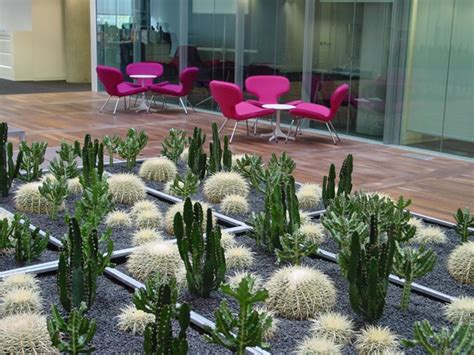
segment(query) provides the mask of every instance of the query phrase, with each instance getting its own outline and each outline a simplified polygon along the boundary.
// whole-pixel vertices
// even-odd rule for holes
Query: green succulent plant
[[[199,183],[199,178],[190,171],[187,172],[183,179],[180,175],[176,175],[170,187],[170,191],[174,196],[178,196],[184,198],[189,197],[197,192],[197,188]]]
[[[49,240],[49,236],[45,235],[44,237],[40,235],[40,229],[35,227],[34,231],[30,229],[30,221],[26,216],[16,213],[12,221],[11,239],[15,252],[15,260],[18,262],[30,262],[40,257],[43,252],[47,247]]]
[[[47,142],[39,141],[41,142],[32,142],[30,147],[26,141],[21,141],[19,148],[23,153],[23,157],[21,165],[21,169],[24,173],[18,177],[25,182],[30,182],[37,179],[41,177],[42,173],[41,165],[44,161],[45,153],[48,145]]]
[[[65,177],[60,177],[59,179],[46,177],[38,188],[40,193],[46,200],[50,202],[51,206],[49,213],[50,218],[54,220],[57,218],[58,211],[63,204],[69,193],[68,187],[68,183]]]
[[[322,189],[322,199],[325,207],[327,208],[335,197],[343,195],[347,197],[351,193],[352,189],[352,180],[353,162],[353,158],[350,153],[343,162],[340,170],[338,186],[336,192],[336,185],[335,181],[336,177],[335,167],[334,164],[331,164],[328,176],[324,176],[323,180]]]
[[[226,136],[224,136],[224,149],[221,148],[221,142],[219,136],[217,124],[214,122],[212,125],[212,141],[209,145],[209,153],[210,151],[209,162],[208,173],[212,175],[218,172],[225,171],[231,171],[232,167],[232,153],[229,147],[229,138]]]
[[[2,197],[7,197],[8,195],[14,179],[18,177],[19,175],[23,159],[23,153],[21,149],[17,156],[16,161],[14,161],[13,156],[13,147],[12,143],[7,141],[8,139],[8,124],[4,122],[0,124],[0,191]]]
[[[117,142],[117,152],[121,158],[126,159],[127,163],[127,167],[129,170],[133,169],[136,165],[136,160],[141,151],[144,149],[148,141],[148,135],[142,130],[139,134],[134,128],[130,128],[125,139],[120,138]]]
[[[179,129],[170,128],[169,132],[169,136],[164,139],[161,145],[162,147],[161,151],[161,155],[166,157],[172,161],[177,164],[180,158],[180,156],[183,152],[185,148],[186,142],[186,131]]]
[[[474,236],[474,215],[471,214],[469,208],[463,209],[458,209],[454,216],[456,223],[455,230],[460,238],[462,243],[468,242],[470,237]]]
[[[202,129],[195,127],[193,132],[193,136],[189,138],[188,161],[187,159],[188,166],[191,172],[199,178],[199,180],[203,180],[206,174],[207,170],[207,156],[204,151],[203,147],[206,139],[206,135],[202,133]]]

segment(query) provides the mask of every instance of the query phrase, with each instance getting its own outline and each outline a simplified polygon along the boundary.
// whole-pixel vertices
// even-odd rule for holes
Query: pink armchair
[[[126,68],[126,72],[128,76],[133,75],[155,75],[159,78],[163,73],[163,67],[160,63],[150,62],[140,62],[136,63],[130,63]],[[138,86],[144,86],[149,87],[153,85],[154,79],[142,79],[144,85],[141,82],[136,84]]]

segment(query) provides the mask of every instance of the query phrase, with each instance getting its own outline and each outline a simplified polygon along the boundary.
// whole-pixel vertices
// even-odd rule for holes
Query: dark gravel
[[[0,255],[0,271],[4,271],[38,264],[47,262],[57,260],[59,256],[58,252],[52,249],[46,248],[38,259],[34,260],[30,263],[19,263],[15,261],[14,254]]]
[[[96,300],[88,314],[89,317],[95,319],[97,323],[97,330],[93,341],[96,348],[95,354],[110,354],[143,353],[143,336],[135,336],[129,333],[121,331],[116,327],[117,321],[116,317],[120,314],[121,309],[132,303],[132,295],[130,291],[119,284],[105,277],[98,278],[98,287]],[[212,344],[208,344],[197,330],[190,327],[187,332],[187,336],[190,354],[218,354],[225,353],[222,348]],[[55,275],[50,274],[48,275],[40,276],[41,293],[44,300],[43,312],[49,315],[51,304],[58,304],[58,298]]]

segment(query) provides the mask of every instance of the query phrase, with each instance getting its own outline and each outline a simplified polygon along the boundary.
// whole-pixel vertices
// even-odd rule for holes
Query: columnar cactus
[[[203,148],[206,138],[206,134],[203,135],[200,128],[195,127],[194,129],[193,136],[189,140],[189,145],[187,161],[189,167],[191,171],[194,175],[198,176],[200,180],[203,180],[206,174],[207,168],[207,156],[204,152]]]
[[[210,143],[209,148],[210,153],[208,170],[209,174],[214,174],[221,171],[231,171],[232,167],[232,153],[229,148],[229,138],[226,136],[224,136],[224,148],[222,151],[218,130],[217,124],[214,122],[212,125],[212,137],[213,141]]]
[[[206,236],[204,236],[202,224],[203,224],[203,213],[202,206],[198,203],[192,204],[191,200],[187,198],[184,203],[183,214],[179,212],[174,216],[174,230],[180,255],[184,263],[186,270],[186,277],[189,291],[194,294],[205,298],[209,297],[211,291],[217,290],[224,279],[226,268],[226,261],[224,255],[224,250],[221,245],[221,234],[220,227],[213,228],[211,208],[207,210]]]
[[[327,208],[331,202],[336,196],[343,195],[347,196],[351,193],[352,189],[352,179],[353,163],[353,159],[350,153],[343,162],[339,175],[339,181],[338,186],[336,192],[336,186],[335,182],[336,176],[335,168],[334,164],[331,164],[328,176],[324,176],[323,180],[322,191],[322,199],[325,207]]]
[[[20,169],[22,162],[23,153],[24,152],[20,151],[17,156],[16,162],[14,162],[13,157],[13,147],[12,143],[7,142],[8,138],[8,124],[4,122],[0,124],[0,190],[2,197],[7,197],[13,181],[19,174]]]
[[[174,217],[179,211],[182,215],[184,211],[184,202],[180,202],[170,207],[166,213],[164,220],[164,227],[167,233],[174,235]],[[206,211],[211,207],[207,204],[200,201],[203,211]],[[207,222],[207,214],[203,214],[203,229],[206,228]],[[212,219],[213,224],[216,224],[216,219],[214,215],[212,215],[213,221]]]
[[[472,215],[469,209],[465,208],[466,209],[458,209],[454,216],[456,223],[455,229],[457,233],[460,238],[462,243],[464,243],[468,241],[470,237],[474,236],[474,215]]]

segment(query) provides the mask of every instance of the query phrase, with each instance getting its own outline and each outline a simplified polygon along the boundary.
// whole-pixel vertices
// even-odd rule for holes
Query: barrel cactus
[[[16,288],[6,292],[3,296],[2,302],[0,306],[0,313],[3,317],[17,314],[30,313],[39,313],[41,310],[42,300],[40,295],[38,291],[36,290],[20,288]]]
[[[337,355],[342,354],[342,347],[334,342],[330,339],[322,337],[310,337],[304,339],[298,346],[296,350],[296,355]]]
[[[129,305],[122,309],[119,315],[117,316],[118,320],[117,324],[118,328],[122,331],[128,332],[134,335],[143,335],[145,331],[147,325],[154,322],[155,318],[153,314],[142,311],[144,310],[139,310],[133,305]]]
[[[106,226],[113,228],[131,227],[132,222],[128,213],[124,211],[118,211],[120,210],[116,211],[113,211],[108,213],[105,218],[105,222]]]
[[[159,212],[158,206],[153,202],[150,200],[143,199],[145,200],[136,201],[138,202],[134,203],[130,211],[130,214],[132,218],[133,219],[137,218],[142,212],[149,210],[151,210]]]
[[[150,242],[164,241],[164,238],[160,232],[154,229],[149,228],[145,228],[137,231],[132,235],[132,245],[134,246],[138,246],[146,244]]]
[[[303,184],[298,190],[296,194],[298,199],[300,208],[305,210],[314,209],[318,205],[321,200],[322,196],[322,189],[320,185],[316,184]]]
[[[444,307],[444,313],[446,317],[450,322],[457,325],[460,321],[468,323],[470,322],[474,322],[474,297],[468,296],[462,296],[455,299],[445,306]]]
[[[145,210],[141,213],[137,215],[134,222],[138,228],[159,228],[161,225],[163,218],[162,214],[158,210],[148,209],[150,210]]]
[[[29,274],[21,273],[17,274],[13,274],[4,278],[0,283],[0,298],[6,293],[14,289],[26,289],[34,291],[39,292],[39,288],[38,281],[35,277]]]
[[[142,163],[139,172],[139,176],[147,180],[165,183],[174,179],[177,173],[177,168],[174,162],[165,157],[159,157],[155,158],[148,159]]]
[[[449,256],[447,265],[448,271],[452,277],[456,280],[461,283],[470,285],[474,285],[474,241],[470,241],[462,244],[458,246],[453,250]]]
[[[397,336],[387,327],[375,326],[369,325],[364,329],[357,335],[355,343],[355,347],[359,353],[363,355],[376,354],[381,354],[389,352],[397,352],[399,346],[399,342]]]
[[[233,195],[237,195],[245,197],[247,196],[249,189],[248,185],[245,179],[239,174],[235,172],[220,172],[211,176],[205,181],[203,189],[204,194],[209,201],[213,203],[220,203],[226,196]]]
[[[226,250],[228,249],[236,246],[236,243],[234,235],[230,233],[223,231],[221,231],[221,246]]]
[[[109,191],[112,197],[113,203],[120,203],[128,205],[132,205],[137,202],[146,198],[146,187],[140,178],[134,175],[133,174],[122,174],[117,174],[113,175],[108,179],[109,187]]]
[[[326,275],[319,271],[310,267],[302,266],[289,266],[280,269],[275,272],[267,282],[265,287],[269,293],[269,297],[266,302],[268,309],[273,311],[279,316],[290,319],[302,320],[315,317],[320,313],[330,310],[334,305],[336,301],[336,291],[332,281]]]
[[[244,269],[248,268],[253,264],[254,260],[253,252],[249,248],[242,246],[237,246],[235,247],[228,248],[225,252],[226,265],[228,270],[233,269]]]
[[[337,344],[344,345],[350,342],[352,337],[354,333],[354,324],[349,318],[344,315],[334,312],[328,312],[320,315],[315,319],[314,319],[312,324],[311,331],[312,336],[316,337],[320,337],[327,338],[331,340]]]
[[[26,212],[38,214],[46,214],[50,213],[53,208],[53,204],[43,197],[39,191],[39,187],[41,186],[41,182],[33,182],[22,185],[16,190],[14,198],[16,209],[22,212]],[[64,210],[64,203],[59,206],[59,210]]]
[[[325,231],[324,227],[320,224],[313,223],[309,222],[311,223],[306,223],[301,225],[299,229],[299,230],[305,237],[306,238],[314,243],[314,244],[319,245],[323,243],[325,239]]]
[[[174,219],[175,215],[179,212],[183,215],[184,203],[185,202],[181,202],[174,205],[169,208],[165,216],[164,221],[164,225],[165,229],[169,234],[174,235]],[[207,211],[210,207],[207,203],[200,202],[203,211]],[[207,219],[207,215],[208,214],[204,213],[203,224],[204,225],[202,225],[205,230],[206,227]],[[213,216],[213,224],[215,225],[216,224],[216,220],[214,214]],[[194,205],[194,200],[193,203]]]
[[[78,177],[71,179],[68,180],[68,192],[73,195],[78,195],[82,193],[83,192],[83,188]]]
[[[249,209],[249,205],[246,198],[244,196],[236,195],[229,195],[224,197],[220,205],[221,210],[225,214],[235,215],[239,215],[247,213]]]
[[[440,227],[436,226],[425,226],[423,223],[420,229],[417,227],[415,235],[410,241],[411,243],[422,244],[442,244],[446,243],[447,239],[445,232]]]

